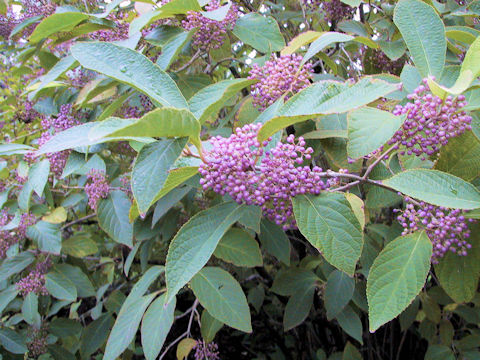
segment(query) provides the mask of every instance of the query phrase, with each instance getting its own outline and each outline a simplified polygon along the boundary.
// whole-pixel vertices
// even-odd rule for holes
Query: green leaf
[[[76,320],[65,318],[56,318],[50,322],[49,327],[49,332],[56,336],[61,338],[65,338],[70,336],[74,336],[78,335],[82,332],[83,328],[80,322]]]
[[[475,79],[480,75],[480,37],[477,37],[475,41],[471,45],[468,50],[462,63],[459,75],[453,87],[449,88],[438,85],[443,91],[457,95],[462,93],[470,87]]]
[[[39,250],[57,255],[59,255],[61,250],[62,244],[61,231],[58,225],[49,223],[44,221],[38,221],[35,225],[28,227],[27,232],[27,237],[28,237],[36,242]]]
[[[288,266],[290,265],[290,243],[288,238],[283,230],[277,225],[267,219],[262,219],[260,225],[261,231],[259,235],[259,239],[265,249],[271,254]]]
[[[170,139],[160,140],[146,145],[142,148],[137,157],[133,166],[131,183],[132,185],[132,190],[139,212],[145,214],[152,204],[156,197],[162,189],[172,166],[180,155],[187,142],[186,138]]]
[[[201,129],[200,124],[190,111],[183,109],[179,109],[164,107],[152,111],[135,121],[128,119],[118,119],[116,123],[112,122],[107,127],[105,122],[101,122],[89,132],[89,136],[92,141],[111,138],[119,139],[123,138],[127,140],[133,137],[189,137],[191,142],[198,147],[201,147],[199,138]]]
[[[30,152],[35,149],[34,148],[30,146],[21,144],[11,143],[4,143],[0,144],[0,156],[4,156],[20,154],[25,154]]]
[[[72,56],[85,68],[99,72],[120,81],[128,84],[165,106],[170,106],[178,108],[187,108],[187,103],[174,81],[157,65],[153,64],[148,58],[137,52],[111,43],[101,42],[77,42],[71,49]]]
[[[285,308],[283,323],[284,331],[287,331],[301,324],[307,317],[313,304],[314,295],[315,293],[315,286],[306,286],[301,288],[290,297]]]
[[[80,341],[80,352],[82,356],[82,359],[90,359],[90,355],[99,349],[106,341],[112,327],[114,323],[114,318],[108,313],[101,316],[89,324],[82,333],[82,337]]]
[[[354,37],[350,35],[345,34],[336,32],[325,32],[318,37],[310,46],[303,58],[302,63],[303,65],[314,56],[325,48],[335,43],[349,41],[354,39]]]
[[[447,42],[446,44],[445,26],[433,7],[419,0],[401,0],[396,5],[393,19],[395,24],[400,31],[414,61],[414,62],[422,77],[426,77],[430,75],[440,78],[442,73],[445,61]]]
[[[457,176],[467,181],[471,181],[480,176],[480,142],[476,136],[470,131],[460,136],[449,139],[449,143],[445,146],[442,146],[439,156],[439,158],[435,164],[435,169]]]
[[[424,285],[430,266],[430,261],[432,254],[432,244],[424,231],[399,237],[388,243],[375,260],[370,270],[367,282],[367,298],[369,309],[370,332],[373,332],[383,325],[397,316],[413,301]]]
[[[48,273],[45,277],[45,286],[49,293],[56,298],[62,300],[67,300],[72,302],[76,300],[77,296],[77,290],[73,282],[63,273],[57,270],[53,270]]]
[[[30,34],[29,40],[32,44],[38,42],[43,39],[48,37],[53,34],[59,32],[64,32],[72,30],[76,25],[90,17],[90,15],[78,12],[63,12],[53,14],[44,19],[39,25],[38,24],[31,35]]]
[[[337,314],[336,318],[339,324],[345,332],[356,340],[363,345],[362,333],[363,333],[362,323],[357,313],[351,307],[347,305],[339,314]]]
[[[239,284],[229,273],[222,269],[214,267],[205,267],[196,274],[191,280],[190,285],[195,295],[203,307],[214,317],[229,326],[248,333],[252,331],[250,316],[250,312],[246,298]]]
[[[16,297],[19,291],[18,290],[15,284],[8,287],[0,293],[0,315],[1,315],[3,311]]]
[[[400,58],[404,55],[406,48],[403,39],[398,39],[400,40],[393,41],[389,41],[379,40],[378,43],[382,51],[387,55],[390,60],[394,61]]]
[[[132,247],[133,245],[133,224],[129,223],[128,213],[131,205],[130,200],[124,192],[119,190],[111,191],[108,197],[99,201],[97,210],[98,224],[112,239],[119,243]]]
[[[395,116],[389,112],[370,107],[363,107],[349,112],[347,117],[348,125],[348,138],[347,151],[349,156],[355,160],[369,154],[384,145],[387,141],[391,139],[395,133],[400,127],[404,120],[404,116]]]
[[[280,295],[285,296],[291,296],[298,292],[301,292],[304,288],[315,287],[319,280],[318,276],[314,274],[311,270],[303,268],[290,267],[290,268],[281,269],[277,274],[270,290]]]
[[[128,304],[125,302],[120,311],[108,339],[107,343],[103,360],[114,360],[125,351],[128,346],[135,336],[145,311],[156,295],[156,292],[148,295],[143,296]]]
[[[190,110],[202,125],[209,117],[215,116],[220,109],[225,105],[229,99],[242,89],[256,82],[255,80],[241,79],[234,79],[230,80],[224,80],[205,87],[203,88],[190,98],[188,102]]]
[[[35,260],[35,256],[29,252],[23,252],[13,257],[5,259],[2,263],[0,267],[0,282],[5,280],[9,278],[10,276],[18,273],[25,269],[29,265]]]
[[[50,165],[49,160],[45,159],[41,161],[36,163],[30,168],[27,182],[25,184],[22,189],[18,198],[18,203],[19,207],[23,210],[28,210],[30,206],[30,198],[34,191],[38,196],[42,196],[45,186],[47,182],[50,169]]]
[[[347,342],[341,359],[344,360],[362,360],[362,356],[358,349],[353,345],[349,342]]]
[[[141,339],[144,355],[147,360],[155,360],[158,356],[161,350],[172,325],[174,320],[174,312],[176,304],[175,299],[167,304],[165,303],[166,297],[166,293],[153,302],[145,313],[143,317],[141,328]]]
[[[480,192],[471,184],[455,176],[437,170],[417,169],[400,172],[387,180],[382,181],[383,184],[416,199],[424,201],[434,205],[468,210],[473,209],[480,208]]]
[[[65,254],[73,256],[73,257],[82,258],[89,255],[92,255],[98,252],[98,247],[94,240],[87,234],[81,235],[75,235],[67,239],[62,242],[62,249]]]
[[[350,301],[352,299],[355,287],[355,280],[341,271],[336,270],[332,272],[328,277],[324,295],[324,301],[328,319],[335,318],[347,305]]]
[[[191,218],[178,232],[170,244],[166,261],[167,302],[170,302],[182,287],[187,284],[190,280],[208,261],[215,250],[218,243],[228,229],[241,217],[246,206],[237,204],[232,202],[227,202],[200,212]]]
[[[479,226],[476,224],[472,226],[472,234],[468,241],[472,246],[468,251],[467,256],[460,256],[455,253],[448,252],[443,258],[439,259],[439,263],[435,267],[435,273],[441,286],[445,291],[455,302],[460,303],[470,302],[473,298],[476,292],[480,275],[480,241]]]
[[[202,337],[207,343],[212,342],[217,332],[223,327],[223,323],[212,316],[210,314],[205,308],[202,313],[201,320],[201,333]]]
[[[29,292],[25,298],[22,305],[22,314],[26,322],[31,325],[36,324],[40,324],[41,320],[40,315],[38,311],[38,296],[33,292]]]
[[[426,352],[424,360],[455,360],[455,356],[450,347],[443,345],[429,345],[427,352]]]
[[[232,228],[227,231],[218,244],[213,254],[215,256],[227,262],[233,263],[234,265],[239,266],[249,267],[262,266],[263,262],[261,253],[258,244],[253,237],[252,237],[245,231],[238,228]]]
[[[263,16],[257,13],[252,12],[240,17],[237,21],[232,33],[239,38],[243,42],[251,46],[255,49],[263,53],[268,53],[282,50],[285,45],[285,42],[278,25],[274,18],[270,16]]]
[[[365,105],[387,94],[397,90],[396,85],[378,79],[364,78],[352,86],[348,86],[338,82],[328,81],[319,81],[308,87],[295,95],[284,104],[279,110],[276,116],[266,122],[260,130],[258,136],[259,141],[265,140],[270,136],[290,125],[321,115],[325,115],[346,112]]]
[[[155,63],[163,70],[166,71],[173,62],[184,47],[191,39],[194,33],[194,30],[187,32],[181,32],[170,39],[166,44],[162,46],[162,52]]]
[[[0,344],[8,351],[14,354],[25,354],[28,350],[26,344],[25,338],[21,335],[14,331],[8,328],[2,328],[0,331]]]
[[[79,267],[68,264],[57,264],[54,269],[67,277],[74,285],[77,291],[78,297],[88,297],[95,296],[95,290],[89,278]]]
[[[140,279],[134,286],[125,300],[123,306],[127,307],[128,306],[143,296],[153,282],[155,282],[160,275],[165,271],[164,267],[156,265],[149,268],[143,275]]]
[[[70,54],[60,59],[48,72],[48,73],[41,77],[41,82],[37,88],[33,91],[31,95],[34,96],[42,89],[47,85],[55,80],[64,73],[68,70],[74,67],[78,64],[74,58]]]
[[[294,213],[300,232],[306,237],[308,241],[318,249],[329,263],[350,275],[353,275],[355,269],[356,263],[360,257],[363,244],[363,233],[362,228],[357,218],[344,194],[338,193],[324,193],[319,196],[303,195],[296,196],[292,200]]]

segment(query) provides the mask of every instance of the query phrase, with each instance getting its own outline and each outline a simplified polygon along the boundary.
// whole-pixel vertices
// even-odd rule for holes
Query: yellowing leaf
[[[67,218],[67,213],[64,207],[59,207],[55,209],[48,215],[42,216],[42,220],[53,224],[59,224],[65,222]]]
[[[177,360],[182,360],[186,359],[193,348],[197,343],[197,341],[191,338],[186,338],[182,340],[181,340],[177,347],[176,356],[177,356]]]

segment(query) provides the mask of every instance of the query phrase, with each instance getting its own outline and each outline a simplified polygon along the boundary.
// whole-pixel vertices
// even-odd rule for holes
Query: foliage
[[[2,139],[0,146],[0,353],[3,359],[318,359],[480,359],[480,224],[480,19],[480,1],[460,1],[244,0],[194,0],[128,1],[0,0],[0,103]]]

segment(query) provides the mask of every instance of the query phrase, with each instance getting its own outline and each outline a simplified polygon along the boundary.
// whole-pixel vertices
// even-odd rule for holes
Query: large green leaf
[[[200,124],[190,111],[183,109],[178,109],[166,107],[151,111],[136,121],[129,119],[116,119],[110,118],[110,125],[105,122],[101,122],[89,131],[89,138],[93,141],[98,141],[101,139],[123,139],[127,140],[133,137],[137,138],[152,137],[189,137],[191,142],[198,147],[200,147],[200,134],[201,128]]]
[[[313,304],[314,295],[315,293],[315,286],[306,286],[301,288],[290,297],[286,305],[285,310],[283,321],[284,330],[287,331],[301,324],[307,317]]]
[[[363,107],[349,112],[347,117],[348,121],[348,135],[347,152],[350,157],[356,159],[364,156],[376,150],[390,140],[395,133],[403,123],[404,117],[394,115],[389,112],[370,107]]]
[[[144,355],[147,360],[155,360],[160,352],[172,325],[174,320],[174,312],[176,304],[175,299],[169,303],[165,305],[166,293],[153,302],[145,313],[143,317],[141,328],[141,339]]]
[[[166,71],[173,62],[184,47],[191,39],[194,33],[194,30],[187,32],[181,32],[172,37],[166,44],[162,46],[162,52],[158,58],[156,63],[161,69]]]
[[[114,318],[108,313],[101,316],[97,319],[92,322],[86,327],[82,333],[82,337],[80,343],[80,352],[82,356],[82,359],[90,359],[90,355],[99,349],[106,341],[109,333],[114,323]]]
[[[263,16],[257,13],[252,12],[240,17],[237,21],[233,31],[234,35],[238,37],[243,42],[251,46],[260,52],[267,53],[279,51],[285,46],[285,42],[278,25],[275,19],[270,16]]]
[[[254,80],[242,79],[234,79],[230,80],[224,80],[205,87],[203,88],[190,98],[188,102],[190,109],[196,118],[203,124],[210,116],[215,116],[219,110],[223,107],[228,100],[239,91],[255,82]]]
[[[271,254],[288,266],[290,265],[290,243],[288,238],[283,230],[279,226],[272,222],[267,219],[262,219],[260,225],[261,230],[259,235],[259,239],[263,247]]]
[[[455,253],[448,252],[443,258],[439,259],[439,263],[435,267],[435,273],[442,287],[449,296],[458,303],[470,302],[476,293],[480,275],[480,227],[476,224],[471,228],[472,232],[471,236],[468,240],[472,247],[468,252],[467,256],[460,256]]]
[[[1,315],[3,311],[16,297],[19,291],[16,285],[15,284],[8,287],[4,290],[0,292],[0,315]]]
[[[0,344],[9,352],[15,354],[25,354],[28,350],[26,344],[25,337],[22,335],[9,328],[2,328],[0,331]]]
[[[32,93],[32,96],[34,96],[42,89],[47,85],[53,81],[54,81],[65,72],[70,69],[74,67],[78,64],[76,60],[70,55],[68,55],[59,60],[45,75],[40,78],[41,82],[35,89]]]
[[[50,165],[49,160],[45,159],[41,161],[36,163],[30,168],[27,182],[25,184],[22,189],[18,198],[18,204],[22,210],[28,210],[30,206],[30,201],[31,195],[35,192],[38,196],[42,196],[45,186],[47,182],[50,169]]]
[[[426,77],[430,75],[436,76],[439,79],[442,73],[445,61],[447,44],[444,24],[433,7],[419,0],[402,0],[397,3],[395,8],[393,20],[400,31],[414,61],[414,62],[422,77]]]
[[[45,286],[49,293],[56,298],[62,300],[67,300],[72,302],[76,300],[77,296],[77,290],[74,284],[64,273],[57,270],[53,270],[48,273],[45,277]]]
[[[344,194],[338,193],[324,193],[319,196],[303,195],[299,195],[292,199],[294,214],[300,232],[306,237],[308,241],[318,249],[327,261],[339,269],[351,275],[354,273],[356,264],[361,254],[363,243],[363,233],[362,228],[356,216]]]
[[[38,247],[42,252],[46,252],[54,254],[59,255],[62,245],[62,240],[60,227],[56,224],[49,223],[44,221],[38,221],[35,225],[31,226],[27,229],[27,236],[32,240],[36,241]]]
[[[245,332],[250,332],[252,331],[249,307],[245,295],[242,290],[239,283],[227,272],[221,268],[211,267],[205,267],[196,274],[190,281],[190,285],[195,295],[198,299],[200,303],[211,315],[229,326]]]
[[[339,42],[344,42],[349,41],[354,39],[354,37],[350,35],[345,34],[336,32],[325,32],[316,38],[315,42],[312,42],[303,58],[302,63],[306,63],[309,60],[319,52],[323,50],[326,47],[332,44]]]
[[[68,264],[64,263],[55,265],[54,269],[67,277],[74,285],[77,291],[78,297],[88,297],[95,296],[95,289],[87,275],[82,271],[80,267],[75,266]]]
[[[170,106],[178,108],[187,108],[187,103],[174,81],[157,65],[141,54],[133,50],[110,43],[102,42],[79,42],[72,46],[71,51],[72,55],[84,67],[101,73],[132,86],[145,94],[164,106]]]
[[[396,317],[413,301],[424,285],[430,266],[430,259],[432,255],[432,244],[424,231],[399,237],[386,245],[374,262],[370,270],[367,282],[367,296],[369,311],[370,331],[374,332],[382,325]]]
[[[178,232],[170,244],[166,261],[167,302],[170,302],[180,289],[189,282],[192,277],[206,264],[215,250],[218,243],[228,229],[237,221],[242,217],[245,205],[239,205],[233,202],[224,203],[203,211],[197,214],[188,221]]]
[[[458,137],[451,138],[446,146],[442,146],[438,160],[435,164],[435,169],[446,172],[459,177],[467,181],[471,181],[480,176],[480,142],[476,136],[470,131]]]
[[[237,266],[253,267],[258,266],[262,266],[263,262],[261,253],[258,244],[253,237],[252,237],[244,230],[237,228],[232,228],[227,231],[218,244],[213,255],[227,262],[232,263]]]
[[[461,66],[460,73],[453,87],[449,88],[444,87],[440,86],[443,91],[457,95],[462,93],[470,87],[475,79],[480,75],[480,35],[470,46],[466,54]]]
[[[75,12],[64,12],[53,14],[46,18],[38,25],[30,36],[29,39],[30,42],[35,43],[55,33],[59,32],[70,31],[77,25],[81,22],[89,18],[91,16],[85,13]]]
[[[202,312],[201,321],[201,334],[203,339],[207,342],[212,342],[217,332],[223,327],[223,323],[215,318],[209,314],[207,310],[203,309],[205,310]]]
[[[382,181],[382,183],[406,195],[426,202],[434,205],[468,210],[473,209],[480,208],[480,192],[471,184],[457,177],[437,170],[419,169],[414,169],[399,173],[388,179]]]
[[[23,252],[13,257],[5,259],[2,263],[0,267],[0,281],[3,281],[7,279],[12,275],[18,273],[24,269],[34,261],[36,257],[32,253],[28,252]]]
[[[338,315],[337,313],[336,319],[344,331],[349,335],[358,341],[363,344],[362,334],[363,330],[362,323],[359,316],[352,308],[352,307],[347,305]]]
[[[365,78],[350,87],[342,83],[331,81],[321,81],[317,82],[298,93],[286,102],[279,110],[276,116],[266,122],[260,130],[258,136],[259,141],[263,141],[280,130],[290,125],[312,118],[322,115],[341,113],[363,106],[387,94],[397,90],[397,86],[379,79]]]
[[[141,297],[130,303],[123,305],[108,338],[103,359],[106,360],[114,360],[123,353],[130,343],[135,337],[137,331],[145,311],[156,295],[155,293],[154,293]]]
[[[328,277],[324,295],[324,301],[328,319],[335,318],[347,305],[350,301],[352,299],[355,287],[355,280],[339,270],[336,270],[331,272]]]
[[[132,172],[132,190],[139,212],[145,214],[152,204],[158,194],[162,189],[172,166],[180,155],[187,142],[187,138],[180,138],[178,139],[169,139],[161,140],[145,145],[140,151],[135,161]]]
[[[31,325],[35,324],[40,325],[41,321],[40,315],[38,311],[38,296],[33,292],[29,292],[25,298],[22,305],[22,314],[26,322]]]
[[[120,190],[115,190],[110,192],[110,195],[105,199],[101,199],[98,204],[97,211],[98,222],[100,227],[114,240],[119,243],[132,247],[133,245],[133,224],[129,223],[129,216],[128,218],[129,210],[131,205],[130,200],[124,192]]]

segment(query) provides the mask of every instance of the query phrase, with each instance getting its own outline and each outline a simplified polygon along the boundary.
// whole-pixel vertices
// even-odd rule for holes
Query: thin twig
[[[64,230],[69,227],[76,224],[84,221],[94,217],[98,214],[94,213],[83,217],[70,222],[66,224],[62,227],[62,230]]]
[[[188,332],[185,332],[182,334],[166,347],[164,351],[159,358],[159,360],[162,360],[169,350],[172,347],[188,335]]]
[[[175,70],[176,72],[180,72],[182,71],[191,65],[199,58],[200,54],[200,50],[197,50],[197,51],[188,62],[179,68],[180,69]]]

